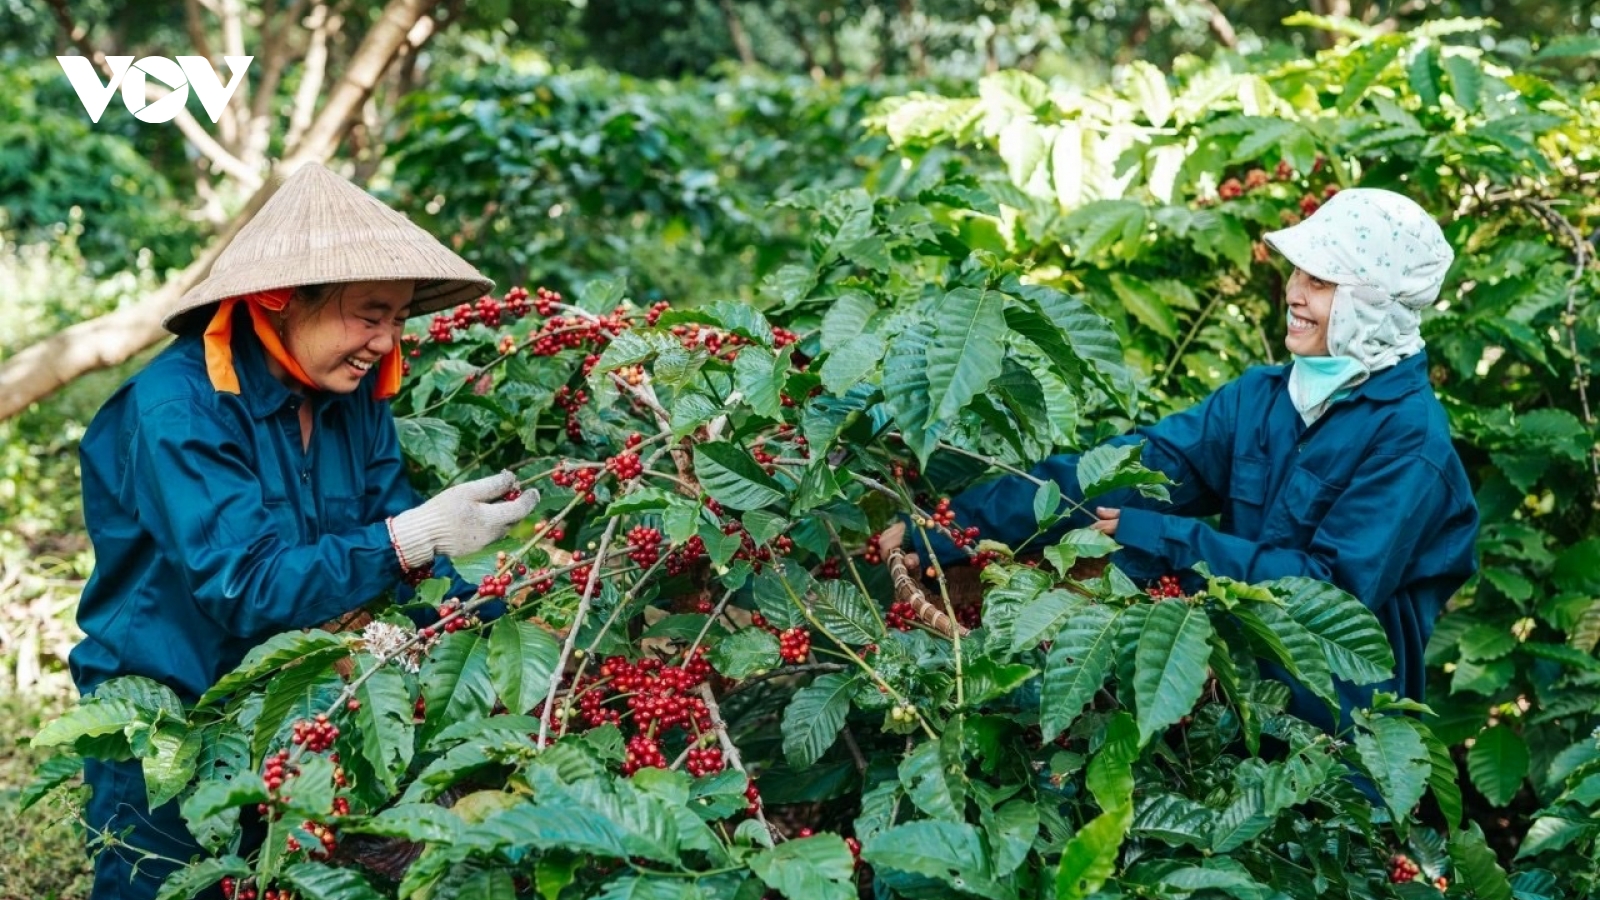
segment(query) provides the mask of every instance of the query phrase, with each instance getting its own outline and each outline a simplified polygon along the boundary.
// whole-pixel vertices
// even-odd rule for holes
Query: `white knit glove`
[[[516,485],[516,477],[508,471],[448,488],[414,509],[398,514],[389,520],[390,531],[403,568],[414,569],[429,565],[436,555],[455,556],[476,552],[504,536],[512,525],[526,517],[538,502],[539,492],[531,489],[523,491],[517,499],[505,502],[500,499]]]

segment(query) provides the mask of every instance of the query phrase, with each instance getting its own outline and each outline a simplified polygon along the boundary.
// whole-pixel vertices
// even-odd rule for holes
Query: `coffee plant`
[[[163,897],[188,897],[219,884],[229,897],[1220,897],[1585,897],[1596,884],[1596,638],[1595,431],[1587,394],[1596,337],[1590,203],[1597,99],[1538,74],[1560,54],[1519,60],[1520,72],[1457,40],[1486,24],[1452,21],[1407,34],[1362,34],[1314,59],[1247,70],[1184,64],[1171,80],[1137,63],[1119,88],[1066,96],[1018,72],[988,77],[975,97],[905,96],[882,105],[870,121],[903,159],[873,189],[814,187],[786,194],[773,213],[808,224],[788,264],[759,270],[759,302],[631,300],[625,282],[601,278],[486,298],[416,323],[406,338],[410,374],[395,407],[418,487],[430,489],[505,467],[543,495],[534,522],[456,569],[479,590],[464,602],[439,578],[375,602],[362,629],[274,636],[193,704],[142,678],[113,680],[34,739],[64,752],[43,768],[33,798],[71,781],[83,756],[142,760],[152,804],[177,800],[194,836],[213,853],[169,878]],[[1283,269],[1259,245],[1260,233],[1307,214],[1331,192],[1355,183],[1402,188],[1441,214],[1461,260],[1424,333],[1485,514],[1483,572],[1440,623],[1428,706],[1381,695],[1331,735],[1286,713],[1287,688],[1257,674],[1260,660],[1282,665],[1336,711],[1334,679],[1367,684],[1387,678],[1394,660],[1378,623],[1354,597],[1306,578],[1247,585],[1202,571],[1137,582],[1119,565],[1114,542],[1086,529],[1020,554],[955,521],[942,500],[989,471],[1017,472],[1057,448],[1082,448],[1201,395],[1279,345]],[[1079,469],[1083,496],[1167,489],[1128,447],[1088,450]],[[970,565],[915,573],[874,539],[896,520],[966,547]],[[1041,532],[1072,511],[1056,484],[1038,485]],[[1507,813],[1534,823],[1520,846],[1478,823]]]
[[[982,539],[935,499],[949,482],[1025,458],[1024,433],[1048,442],[1047,391],[1087,408],[1118,400],[1126,374],[1109,324],[1075,300],[960,249],[926,206],[851,193],[821,199],[816,276],[894,287],[925,271],[925,295],[893,308],[858,290],[791,330],[740,304],[635,309],[612,283],[596,283],[572,304],[556,292],[517,290],[439,315],[411,337],[404,440],[430,476],[443,480],[504,463],[544,492],[540,519],[522,539],[457,565],[480,589],[470,602],[446,601],[444,579],[427,580],[359,631],[288,633],[269,640],[191,706],[145,678],[119,678],[39,733],[37,743],[142,760],[152,804],[177,799],[195,836],[218,855],[174,874],[162,896],[185,897],[219,882],[231,897],[517,896],[850,897],[863,890],[912,896],[1085,897],[1108,888],[1180,897],[1199,891],[1307,896],[1332,886],[1352,896],[1388,896],[1400,872],[1391,850],[1416,846],[1426,880],[1443,876],[1440,837],[1415,825],[1413,810],[1429,788],[1446,817],[1459,817],[1460,796],[1445,747],[1390,697],[1337,738],[1283,713],[1288,688],[1256,675],[1260,655],[1286,666],[1336,709],[1333,679],[1383,679],[1394,663],[1379,624],[1354,597],[1304,578],[1252,586],[1213,576],[1188,597],[1173,578],[1142,589],[1114,566],[1092,565],[1116,546],[1091,530],[1073,531],[1034,560]],[[937,570],[929,587],[875,547],[873,534],[900,511],[970,548],[975,578]],[[1086,498],[1129,487],[1160,495],[1165,481],[1124,448],[1087,454],[1081,477]],[[1464,831],[1451,847],[1478,877],[1504,882],[1479,834]],[[1041,484],[1036,506],[1046,523],[1064,512],[1059,488]],[[474,611],[504,598],[508,613],[480,622]],[[242,841],[251,817],[266,827],[259,848]],[[414,606],[439,617],[420,629],[403,613]]]

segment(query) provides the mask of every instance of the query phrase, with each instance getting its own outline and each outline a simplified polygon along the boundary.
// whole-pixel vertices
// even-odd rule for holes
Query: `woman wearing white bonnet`
[[[1096,518],[1081,514],[1034,539],[1033,481],[1011,474],[970,488],[951,501],[957,520],[1015,548],[1047,546],[1071,528],[1093,526],[1126,547],[1117,560],[1129,571],[1151,576],[1207,564],[1214,574],[1254,582],[1299,575],[1329,582],[1358,597],[1380,620],[1396,656],[1396,677],[1365,684],[1338,682],[1339,715],[1280,668],[1268,672],[1293,688],[1289,712],[1328,729],[1348,724],[1349,710],[1368,706],[1376,689],[1421,701],[1424,688],[1423,651],[1446,601],[1476,570],[1477,507],[1464,469],[1452,445],[1445,413],[1432,391],[1419,327],[1421,310],[1437,300],[1454,255],[1436,222],[1414,201],[1388,190],[1354,188],[1338,193],[1307,220],[1265,238],[1294,267],[1286,291],[1290,364],[1252,368],[1191,408],[1107,443],[1147,443],[1141,459],[1173,480],[1170,503],[1146,498],[1132,488],[1099,498]],[[1081,503],[1076,454],[1048,457],[1031,475],[1056,481],[1067,498]],[[947,566],[965,561],[965,553],[938,536],[930,549]],[[898,525],[885,532],[884,543],[898,545],[905,533]]]

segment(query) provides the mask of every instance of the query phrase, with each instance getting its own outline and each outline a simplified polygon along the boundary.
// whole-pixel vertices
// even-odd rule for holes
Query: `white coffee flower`
[[[363,630],[361,640],[368,652],[409,672],[416,674],[419,670],[418,649],[414,646],[405,646],[415,637],[414,633],[396,625],[380,621],[372,621]]]

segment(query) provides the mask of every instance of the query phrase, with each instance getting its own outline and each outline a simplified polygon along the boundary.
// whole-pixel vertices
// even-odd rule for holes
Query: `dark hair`
[[[347,284],[339,282],[302,285],[294,287],[290,300],[291,304],[298,303],[304,305],[308,312],[315,312],[331,300],[342,297]]]
[[[315,312],[332,299],[342,296],[345,284],[336,282],[301,285],[293,287],[290,302],[304,304],[310,312]],[[171,324],[171,330],[180,335],[204,330],[215,314],[218,303],[213,301],[186,312],[175,318]]]

